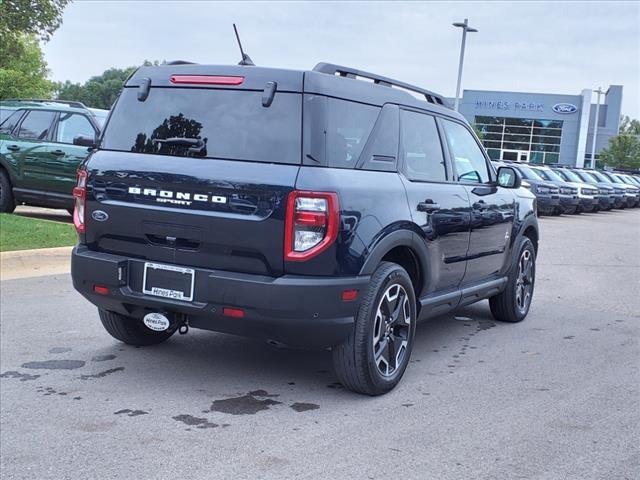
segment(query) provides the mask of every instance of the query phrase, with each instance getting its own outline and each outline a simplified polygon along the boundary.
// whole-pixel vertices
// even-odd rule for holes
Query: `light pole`
[[[466,36],[467,32],[473,33],[474,32],[478,32],[478,30],[469,26],[467,17],[466,19],[465,17],[464,22],[456,22],[451,25],[462,28],[463,31],[462,36],[461,48],[460,53],[458,73],[454,110],[458,112],[459,106],[459,99],[461,83],[464,55],[466,40]]]
[[[599,123],[599,118],[600,96],[604,93],[600,86],[595,92],[597,95],[597,101],[594,121],[593,136],[592,140],[591,157],[591,168],[595,169],[596,163],[595,156],[597,136],[598,129]]]

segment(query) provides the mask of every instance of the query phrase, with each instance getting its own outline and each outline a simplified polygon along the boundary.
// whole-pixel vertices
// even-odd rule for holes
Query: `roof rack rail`
[[[72,107],[83,108],[88,108],[82,102],[76,101],[61,100],[53,99],[46,99],[24,98],[10,98],[5,101],[23,101],[36,102],[40,102],[45,103],[43,102],[58,103],[65,104]]]
[[[189,65],[196,64],[196,62],[194,62],[183,60],[174,60],[159,65],[165,65],[169,66],[174,65]]]
[[[354,79],[358,77],[373,80],[374,84],[390,87],[395,87],[417,93],[424,96],[427,102],[451,108],[444,97],[431,91],[406,83],[376,74],[348,67],[322,62],[316,65],[313,70],[314,71],[331,75],[337,75]]]

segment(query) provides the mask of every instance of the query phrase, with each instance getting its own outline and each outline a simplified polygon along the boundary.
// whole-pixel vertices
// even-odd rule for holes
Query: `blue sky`
[[[112,66],[123,67],[140,64],[144,59],[163,60],[184,59],[202,63],[225,64],[240,60],[231,24],[238,23],[244,47],[256,64],[308,70],[320,61],[344,64],[414,83],[448,96],[454,96],[461,31],[450,24],[467,16],[480,33],[469,34],[462,88],[578,94],[582,89],[619,84],[624,86],[623,113],[640,118],[640,2],[384,2],[245,2],[227,3],[200,1],[76,1],[65,9],[62,26],[43,47],[53,80],[84,81]]]

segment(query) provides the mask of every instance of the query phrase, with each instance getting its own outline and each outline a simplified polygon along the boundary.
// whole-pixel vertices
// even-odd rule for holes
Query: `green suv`
[[[12,212],[17,204],[27,204],[37,206],[73,210],[73,200],[72,191],[75,185],[77,168],[89,153],[89,147],[94,144],[99,134],[105,111],[90,110],[79,102],[51,100],[9,100],[0,102],[0,212]]]

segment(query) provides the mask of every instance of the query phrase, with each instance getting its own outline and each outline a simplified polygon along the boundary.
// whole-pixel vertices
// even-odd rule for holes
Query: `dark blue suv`
[[[538,237],[535,197],[520,185],[522,177],[511,167],[494,168],[466,121],[433,92],[381,76],[331,64],[320,64],[308,72],[243,66],[168,65],[141,68],[128,79],[95,150],[78,173],[74,222],[80,237],[72,258],[73,286],[98,308],[103,325],[114,338],[133,345],[153,345],[191,327],[257,337],[289,346],[332,348],[337,376],[348,389],[371,395],[386,393],[397,384],[409,363],[417,321],[488,298],[495,319],[512,322],[524,319],[532,302]]]

